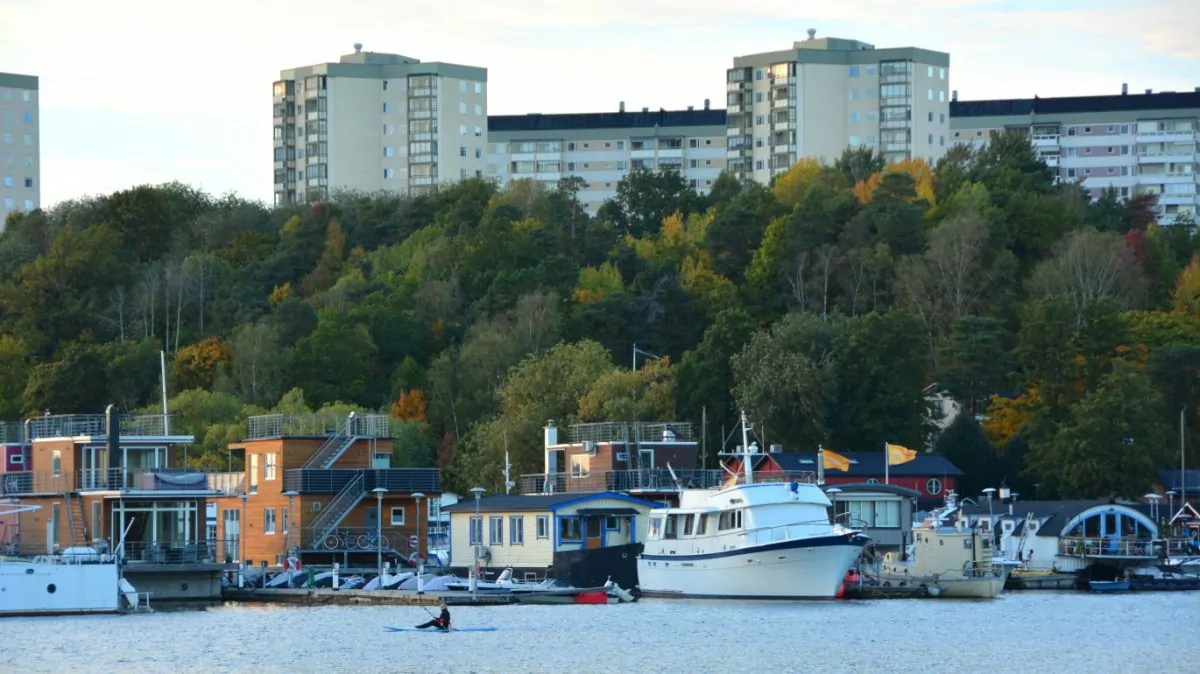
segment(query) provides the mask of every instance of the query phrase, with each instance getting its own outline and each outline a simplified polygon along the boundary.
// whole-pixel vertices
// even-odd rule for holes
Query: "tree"
[[[198,343],[186,346],[178,351],[174,359],[173,366],[180,389],[198,388],[211,389],[220,368],[229,366],[232,360],[232,350],[218,338],[210,337]]]
[[[619,233],[640,237],[658,230],[664,218],[676,212],[686,215],[702,208],[702,199],[690,188],[680,172],[669,168],[655,171],[643,168],[635,168],[617,183],[617,197],[609,202],[600,217],[606,217],[611,220]]]
[[[1038,265],[1033,277],[1033,287],[1042,297],[1062,297],[1067,299],[1073,308],[1076,324],[1083,324],[1085,310],[1099,300],[1112,300],[1124,307],[1132,306],[1139,298],[1142,288],[1142,280],[1137,270],[1136,262],[1118,235],[1101,233],[1090,228],[1071,233],[1058,247],[1056,256]]]
[[[428,420],[426,414],[426,403],[424,391],[418,387],[410,390],[401,392],[391,408],[391,418],[406,421],[417,421],[427,424]]]
[[[5,373],[0,379],[0,419],[18,419],[23,409],[22,396],[31,367],[28,349],[24,343],[10,335],[0,335],[0,372]]]
[[[989,397],[1000,390],[1010,366],[1008,354],[1004,346],[1005,331],[1002,322],[989,317],[965,316],[953,322],[947,345],[942,350],[941,384],[962,406],[965,415],[972,416],[982,413]]]
[[[1195,317],[1200,317],[1200,257],[1191,261],[1179,276],[1172,295],[1172,309],[1176,312]]]
[[[1004,476],[1000,458],[974,418],[968,414],[960,414],[938,437],[934,446],[934,451],[942,455],[965,474],[957,481],[957,490],[961,495],[979,494],[985,488],[995,484],[1002,484]]]

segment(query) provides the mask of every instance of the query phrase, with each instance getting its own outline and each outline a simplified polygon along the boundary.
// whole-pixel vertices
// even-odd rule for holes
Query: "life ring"
[[[297,557],[291,556],[284,560],[283,566],[284,570],[294,570],[298,571],[302,569],[302,563]]]

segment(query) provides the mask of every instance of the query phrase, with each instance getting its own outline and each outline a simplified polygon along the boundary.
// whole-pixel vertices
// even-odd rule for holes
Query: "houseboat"
[[[42,555],[30,558],[0,556],[0,617],[118,613],[122,606],[122,584],[115,555],[99,555],[91,548],[72,548],[59,555]],[[0,504],[0,514],[11,516],[40,509],[38,505]],[[130,607],[137,607],[137,595],[131,586],[125,583],[130,595]]]
[[[680,489],[678,506],[652,512],[644,551],[637,562],[640,590],[645,596],[763,599],[834,599],[847,573],[869,539],[859,531],[831,522],[829,511],[831,501],[816,483],[815,473],[789,474],[781,481],[755,483],[753,460],[759,449],[749,442],[749,424],[742,413],[741,471],[732,475],[723,486],[713,489]]]

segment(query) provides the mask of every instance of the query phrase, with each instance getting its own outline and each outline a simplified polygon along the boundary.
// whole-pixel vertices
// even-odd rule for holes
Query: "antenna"
[[[508,443],[507,433],[505,433],[505,467],[502,473],[505,479],[504,486],[505,484],[505,494],[508,495],[512,487],[516,484],[510,480],[510,475],[511,465],[509,460]]]
[[[746,485],[753,484],[753,470],[751,466],[751,449],[749,445],[749,431],[750,429],[744,409],[741,412],[741,419],[743,442],[742,446],[743,464],[743,471],[746,477]]]
[[[361,42],[358,42],[354,43],[354,49],[356,54],[361,53],[362,51],[363,45]]]

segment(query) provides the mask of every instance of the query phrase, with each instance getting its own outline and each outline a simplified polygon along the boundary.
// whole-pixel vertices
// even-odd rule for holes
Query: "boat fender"
[[[928,595],[932,597],[938,597],[941,593],[941,589],[935,586],[933,587],[928,587],[927,590]]]

